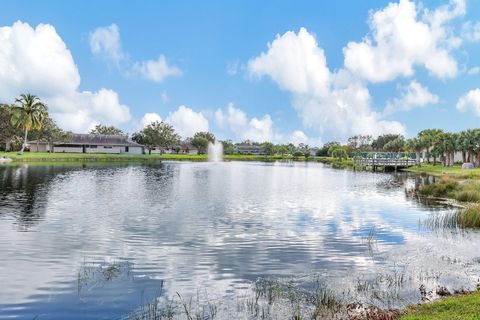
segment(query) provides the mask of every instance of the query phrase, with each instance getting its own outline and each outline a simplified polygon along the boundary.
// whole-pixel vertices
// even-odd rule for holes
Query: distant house
[[[311,157],[312,156],[316,156],[317,153],[319,149],[318,147],[314,147],[309,149]]]
[[[151,153],[154,154],[177,154],[177,146],[175,145],[176,146],[162,147],[156,147],[152,148]],[[184,154],[198,154],[198,149],[194,146],[187,142],[182,142],[181,144],[179,153]]]
[[[131,140],[127,136],[119,135],[84,134],[72,134],[72,139],[68,142],[55,142],[51,144],[44,141],[29,141],[30,152],[44,152],[67,153],[94,153],[117,154],[142,154],[144,150],[144,146]]]
[[[183,142],[182,145],[182,152],[185,154],[198,154],[198,148],[187,142]]]
[[[255,145],[236,145],[235,148],[235,152],[238,153],[244,154],[259,155],[264,155],[263,149],[261,146]]]

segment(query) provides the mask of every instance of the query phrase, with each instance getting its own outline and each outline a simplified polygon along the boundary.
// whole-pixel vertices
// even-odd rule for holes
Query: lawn
[[[448,298],[430,303],[420,305],[409,308],[406,314],[399,319],[404,320],[429,320],[438,319],[465,320],[480,319],[480,292],[476,292],[471,294],[453,297]]]
[[[421,165],[421,167],[411,167],[404,170],[406,171],[431,175],[438,176],[445,176],[445,175],[458,178],[462,178],[466,179],[473,178],[480,178],[480,168],[471,169],[467,170],[462,170],[461,165],[457,164],[453,166],[449,167],[445,167],[441,164],[436,164],[438,165],[433,166],[433,164],[425,164],[427,163]]]
[[[108,162],[119,161],[153,161],[158,160],[187,161],[208,161],[208,155],[204,154],[199,155],[179,154],[126,154],[110,154],[56,153],[34,153],[26,152],[22,155],[19,155],[15,152],[0,152],[0,157],[5,156],[10,158],[15,162],[33,162],[78,161],[82,162],[95,161],[104,161]],[[225,155],[223,160],[230,161],[278,161],[282,160],[305,161],[309,161],[320,162],[330,164],[334,167],[340,168],[351,167],[352,160],[343,160],[325,157],[298,157],[275,155],[266,156],[262,155]]]

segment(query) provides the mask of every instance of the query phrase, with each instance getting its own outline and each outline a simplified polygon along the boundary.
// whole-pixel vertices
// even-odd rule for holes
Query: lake
[[[321,283],[343,302],[359,301],[383,307],[401,307],[422,300],[422,287],[428,292],[444,287],[451,291],[459,289],[474,290],[480,274],[480,232],[430,228],[425,222],[433,217],[450,214],[456,209],[445,204],[420,201],[411,190],[432,178],[405,175],[335,170],[318,163],[284,162],[269,163],[251,162],[230,162],[218,163],[166,162],[154,165],[120,164],[112,165],[88,164],[0,166],[0,318],[41,319],[117,319],[127,316],[157,296],[184,301],[200,295],[219,303],[219,316],[228,310],[261,279],[274,279],[291,283],[300,288],[308,288],[313,283]]]

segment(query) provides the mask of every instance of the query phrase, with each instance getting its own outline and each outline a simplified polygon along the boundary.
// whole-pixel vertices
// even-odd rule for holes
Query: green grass
[[[469,179],[480,178],[480,168],[471,169],[467,170],[461,169],[461,165],[457,164],[453,166],[449,167],[445,167],[441,164],[434,165],[425,163],[418,167],[411,167],[404,170],[410,172],[423,174],[435,176],[443,176],[448,175],[457,178]]]
[[[409,308],[406,314],[399,319],[403,320],[443,320],[449,319],[453,320],[458,319],[467,320],[480,319],[480,292],[476,292],[471,294],[452,297],[430,303],[420,305]]]
[[[158,157],[156,157],[145,155],[119,154],[85,154],[81,153],[77,154],[73,153],[34,153],[26,152],[22,155],[19,155],[15,152],[0,152],[0,157],[4,156],[12,159],[12,162],[60,162],[77,161],[81,162],[94,161],[129,161],[158,160]]]
[[[0,152],[0,157],[5,156],[12,159],[14,163],[21,162],[63,162],[76,161],[80,162],[99,161],[107,162],[124,161],[156,161],[160,160],[183,161],[208,161],[208,156],[204,154],[199,155],[177,154],[137,154],[85,154],[81,153],[77,154],[73,153],[34,153],[26,152],[22,155],[19,155],[15,152]],[[331,165],[336,168],[347,168],[352,166],[352,160],[342,160],[326,157],[308,157],[310,158],[275,155],[267,156],[251,155],[224,155],[224,161],[309,161],[325,163]]]

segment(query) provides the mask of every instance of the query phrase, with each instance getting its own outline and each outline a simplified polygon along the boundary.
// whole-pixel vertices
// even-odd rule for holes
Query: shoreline
[[[96,162],[100,161],[105,162],[119,162],[138,161],[153,162],[169,160],[174,161],[181,161],[204,162],[208,161],[208,155],[204,154],[198,155],[174,154],[140,154],[136,155],[130,154],[85,154],[81,153],[77,154],[71,153],[34,153],[26,152],[22,155],[19,155],[15,152],[0,152],[0,158],[3,157],[10,159],[9,164],[29,163],[35,162],[39,163],[46,162]],[[350,168],[353,163],[351,159],[343,160],[327,157],[312,156],[307,158],[303,157],[284,156],[274,155],[269,156],[257,155],[224,155],[224,161],[257,161],[264,162],[285,161],[308,162],[317,162],[329,164],[336,168]]]

